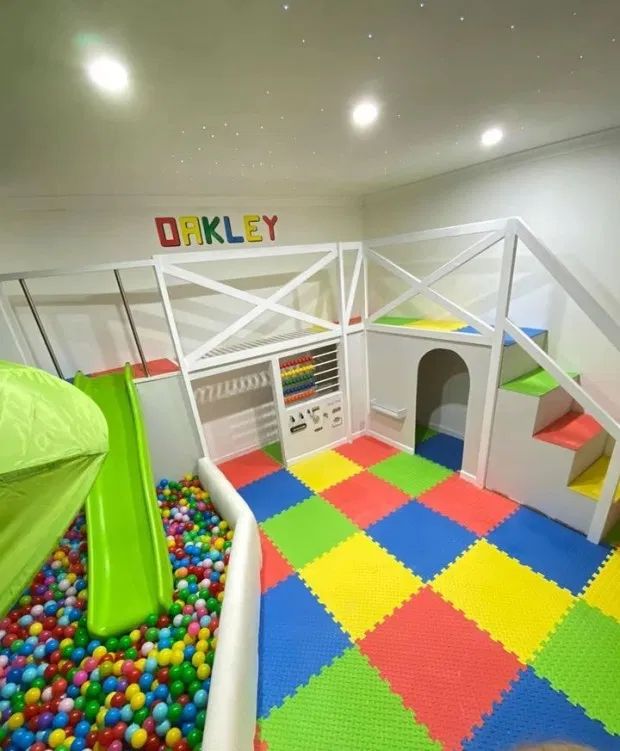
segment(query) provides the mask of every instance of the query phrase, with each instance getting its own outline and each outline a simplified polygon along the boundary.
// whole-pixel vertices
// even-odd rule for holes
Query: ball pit
[[[87,583],[87,556],[85,516],[79,515],[66,532],[57,547],[10,612],[0,623],[0,748],[9,751],[120,751],[128,749],[191,751],[200,747],[218,631],[220,612],[233,533],[228,524],[218,516],[197,478],[187,474],[181,482],[161,480],[156,490],[175,582],[173,603],[166,614],[153,614],[129,633],[102,639],[91,638],[86,627]]]

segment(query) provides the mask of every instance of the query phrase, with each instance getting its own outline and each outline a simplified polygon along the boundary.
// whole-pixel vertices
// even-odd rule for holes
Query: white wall
[[[620,297],[617,290],[620,273],[620,254],[617,237],[618,197],[620,193],[620,130],[574,140],[366,196],[363,201],[364,236],[368,238],[519,214],[616,319],[620,321]],[[605,408],[620,418],[620,399],[617,388],[620,356],[576,307],[552,283],[544,271],[520,252],[518,262],[516,300],[510,312],[520,325],[550,327],[550,350],[564,366],[582,372],[584,385]],[[469,304],[484,317],[492,308],[498,257],[496,252],[486,263],[481,259],[468,275],[466,268],[453,284],[438,285],[439,290]],[[437,252],[429,243],[416,259],[422,270],[430,271],[448,257],[444,248]],[[385,278],[377,280],[375,287],[386,294],[394,287]]]

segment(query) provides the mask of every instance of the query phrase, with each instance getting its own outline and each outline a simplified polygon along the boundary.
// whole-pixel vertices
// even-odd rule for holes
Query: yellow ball
[[[214,546],[216,550],[220,551],[223,549],[225,540],[223,538],[219,537],[215,540]]]
[[[224,596],[224,592],[219,592],[217,596],[217,599],[220,603],[223,602]]]
[[[33,636],[37,636],[41,633],[43,629],[43,625],[39,622],[36,622],[32,623],[29,629],[29,634]]]
[[[127,699],[131,701],[132,698],[140,692],[140,688],[138,684],[134,683],[128,686],[125,691],[125,695]]]
[[[113,668],[113,674],[118,677],[122,675],[123,661],[124,660],[118,660],[114,663]]]
[[[60,728],[55,728],[50,734],[47,741],[48,745],[52,748],[55,748],[59,746],[64,742],[66,738],[66,734],[64,730]]]
[[[196,671],[196,674],[199,680],[206,680],[210,676],[211,672],[211,668],[208,663],[204,663],[199,665]]]
[[[174,642],[172,646],[173,651],[174,650],[184,650],[185,646],[184,642],[181,640],[177,640],[179,641]]]
[[[157,661],[160,666],[166,666],[170,664],[172,653],[171,649],[165,648],[160,651],[157,656]]]
[[[106,714],[106,709],[102,707],[103,708],[100,708],[96,716],[96,723],[99,727],[103,727]]]
[[[73,644],[73,640],[69,638],[65,638],[60,641],[59,649],[60,648],[61,652],[65,647],[74,645]]]
[[[167,746],[171,748],[181,739],[182,735],[181,730],[175,727],[171,727],[167,732],[165,736],[165,741]]]
[[[207,639],[200,639],[196,644],[196,650],[199,652],[203,653],[207,651],[208,649],[208,644],[206,640]]]
[[[80,687],[80,691],[81,695],[85,696],[86,694],[87,689],[90,684],[90,680],[86,680]]]
[[[226,575],[224,572],[220,577],[220,582],[223,586],[225,584],[226,580]]]
[[[171,654],[170,661],[170,665],[179,665],[183,663],[184,659],[184,652],[179,649],[173,649]]]
[[[114,697],[114,692],[109,692],[106,696],[104,701],[104,705],[107,709],[111,707],[111,702],[113,695]]]
[[[111,662],[107,661],[100,663],[99,668],[100,677],[104,678],[108,677],[112,674],[113,670],[113,666]]]
[[[75,573],[69,573],[67,576],[67,578],[72,585],[75,581],[76,581],[77,577]]]
[[[135,629],[130,632],[129,636],[132,642],[135,642],[139,641],[141,635],[139,629]]]
[[[94,659],[98,660],[98,661],[102,659],[107,652],[106,648],[102,645],[96,647],[93,651],[92,655]],[[101,665],[100,668],[101,670]]]
[[[134,712],[140,710],[144,705],[146,700],[145,693],[139,692],[133,695],[130,700],[130,704],[131,708]]]
[[[36,703],[39,701],[41,694],[41,690],[36,687],[31,687],[25,692],[24,697],[25,702],[28,706]]]
[[[196,651],[192,657],[191,661],[193,666],[197,668],[204,663],[205,659],[205,653],[201,651]]]
[[[144,728],[140,728],[132,734],[130,740],[130,744],[132,748],[137,749],[141,748],[146,743],[147,739],[147,732]]]
[[[208,627],[202,627],[199,632],[198,635],[199,640],[204,640],[209,639],[211,635],[210,631]]]
[[[20,712],[16,712],[10,716],[7,722],[7,726],[8,726],[10,730],[14,730],[20,727],[24,724],[24,715]]]

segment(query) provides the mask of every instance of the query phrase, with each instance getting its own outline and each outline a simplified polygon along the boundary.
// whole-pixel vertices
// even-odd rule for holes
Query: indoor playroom
[[[252,5],[132,4],[32,0],[37,12],[13,1],[0,10],[0,61],[14,74],[5,91],[7,160],[0,181],[0,751],[379,751],[506,751],[551,744],[620,751],[620,334],[615,243],[620,145],[620,118],[613,89],[619,68],[618,9],[609,2],[404,2],[258,2]]]

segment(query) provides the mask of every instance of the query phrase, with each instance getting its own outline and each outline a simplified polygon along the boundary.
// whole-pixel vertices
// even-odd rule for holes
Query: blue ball
[[[80,695],[80,691],[79,687],[74,685],[70,685],[67,689],[67,695],[71,698],[75,699],[76,698]]]
[[[165,684],[161,684],[156,687],[154,693],[155,699],[158,700],[165,701],[168,696],[168,688]]]
[[[165,736],[165,735],[171,727],[171,723],[167,720],[165,720],[158,724],[155,729],[157,734],[161,737]]]
[[[85,720],[80,720],[76,725],[74,729],[74,733],[76,737],[83,738],[87,735],[90,730],[90,723]]]
[[[67,726],[69,722],[69,718],[67,712],[60,711],[55,714],[52,724],[52,727],[56,729],[57,728],[63,728]]]
[[[197,713],[197,708],[192,702],[188,702],[183,708],[182,715],[181,717],[183,721],[188,722],[192,722],[196,719]]]
[[[168,711],[168,706],[162,701],[154,706],[152,710],[152,714],[154,721],[158,724],[162,723],[167,717]]]
[[[78,738],[76,737],[73,741],[70,747],[70,751],[83,751],[86,747],[86,740],[83,738]]]
[[[130,723],[133,717],[133,711],[129,705],[126,705],[121,708],[121,718],[123,722]]]
[[[149,691],[154,680],[154,676],[148,672],[144,672],[140,677],[138,681],[138,684],[143,692]]]
[[[112,692],[116,692],[117,683],[117,679],[113,676],[107,676],[103,682],[102,687],[103,690],[106,695]]]
[[[104,724],[109,727],[111,727],[121,721],[121,710],[115,707],[108,709],[105,715],[104,720]]]

